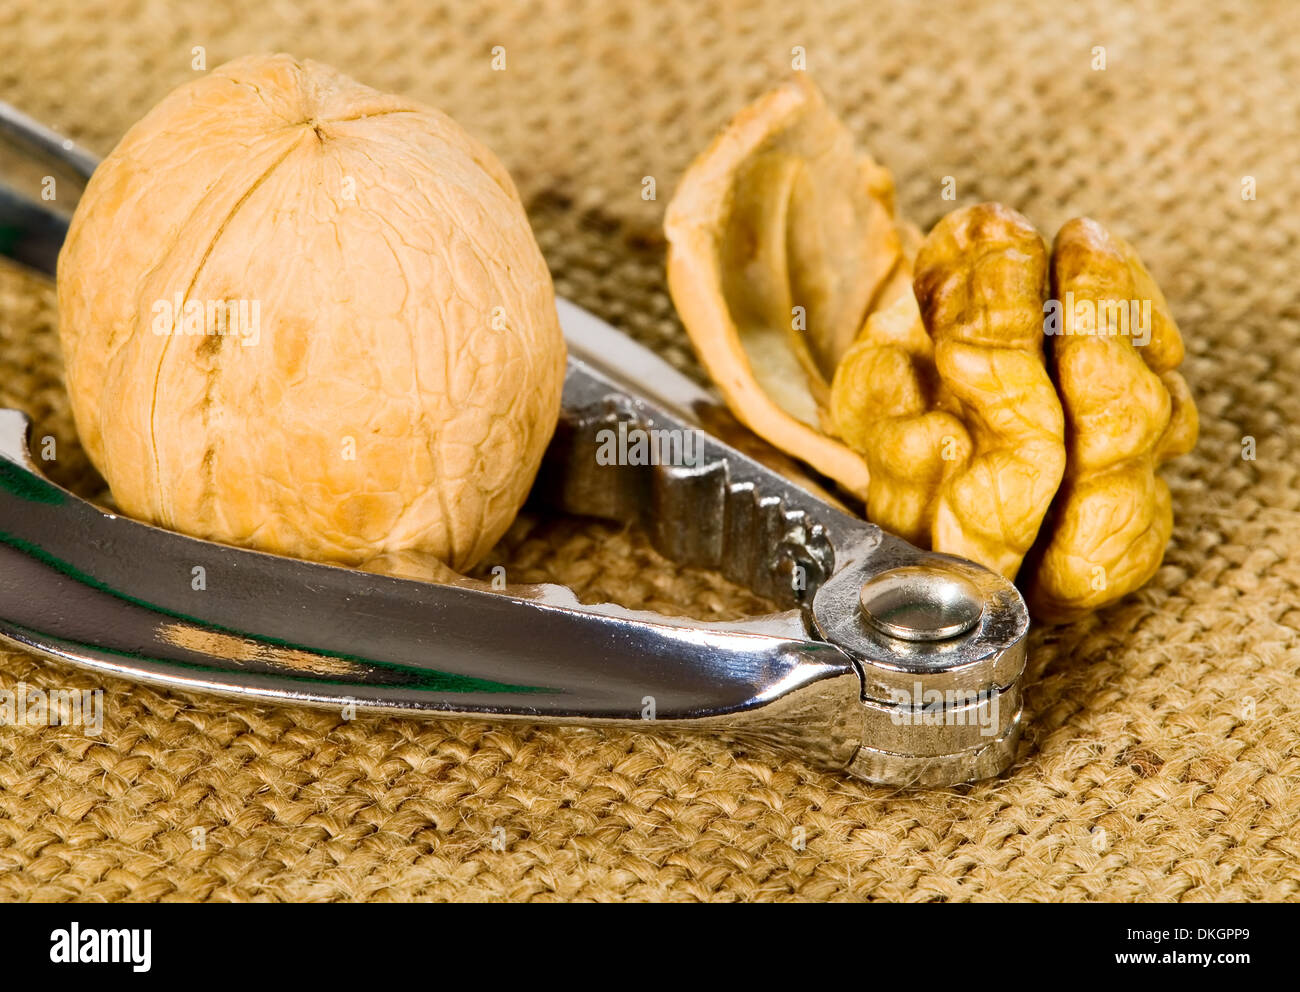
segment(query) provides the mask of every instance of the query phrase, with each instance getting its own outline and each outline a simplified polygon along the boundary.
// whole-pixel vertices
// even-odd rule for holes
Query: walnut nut
[[[1173,530],[1170,491],[1156,473],[1160,463],[1192,449],[1198,432],[1195,405],[1177,368],[1184,348],[1165,299],[1130,245],[1094,221],[1079,217],[1063,226],[1051,249],[1026,217],[998,203],[977,204],[945,215],[919,244],[894,211],[888,173],[851,146],[810,83],[792,83],[748,108],[689,170],[668,210],[669,274],[674,301],[704,364],[739,417],[752,429],[862,499],[868,519],[920,546],[971,559],[1020,582],[1035,618],[1067,622],[1117,600],[1152,578]],[[803,334],[792,336],[782,322],[785,311],[804,300],[819,301]],[[862,189],[874,189],[875,210],[849,210],[835,198]],[[857,250],[811,250],[836,243],[826,232],[835,231]],[[1063,332],[1045,334],[1062,307],[1068,311]],[[797,182],[839,186],[796,194]],[[828,149],[836,149],[840,169],[824,169]],[[1130,319],[1122,334],[1108,322],[1110,314]],[[856,313],[859,328],[846,345],[844,330]],[[811,128],[790,140],[792,118]]]
[[[135,125],[96,170],[76,211],[58,266],[60,330],[72,406],[81,439],[125,514],[206,539],[349,565],[400,561],[408,575],[418,559],[468,569],[494,545],[527,495],[558,414],[566,358],[549,275],[511,179],[492,154],[440,111],[365,87],[327,66],[280,55],[241,58],[178,88]],[[257,315],[256,333],[231,334],[222,316],[231,300]]]

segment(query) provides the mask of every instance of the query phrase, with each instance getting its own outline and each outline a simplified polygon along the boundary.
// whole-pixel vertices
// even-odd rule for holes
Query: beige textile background
[[[67,728],[0,727],[0,898],[32,900],[640,899],[1181,900],[1300,899],[1300,498],[1296,468],[1300,443],[1300,189],[1300,5],[1292,2],[844,2],[374,2],[7,0],[0,8],[0,96],[104,153],[167,90],[193,77],[192,47],[205,46],[209,67],[250,51],[281,50],[330,62],[376,87],[404,92],[445,109],[496,150],[516,178],[561,292],[700,374],[664,288],[661,214],[682,168],[734,111],[787,74],[794,45],[806,48],[808,69],[869,150],[896,172],[902,209],[926,227],[951,206],[938,196],[944,176],[955,178],[959,205],[994,198],[1018,207],[1051,235],[1066,218],[1087,212],[1131,238],[1164,288],[1188,344],[1185,372],[1203,413],[1199,448],[1169,468],[1178,523],[1164,566],[1148,588],[1096,617],[1032,634],[1026,738],[1012,772],[999,781],[909,794],[875,788],[719,740],[339,717],[319,712],[242,706],[108,682],[103,735]],[[584,597],[704,617],[737,615],[762,605],[710,573],[678,569],[616,526],[569,520],[522,520],[494,557],[517,579],[566,581]],[[88,496],[101,486],[80,452],[62,391],[52,287],[0,264],[0,402],[26,409],[61,452],[51,476]],[[0,651],[0,687],[97,686],[95,679],[15,651]],[[505,47],[506,71],[492,71],[492,47]],[[1242,460],[1243,436],[1256,438],[1257,460]],[[655,177],[658,199],[642,200],[643,177]],[[1257,198],[1242,199],[1245,176],[1255,177]],[[1105,46],[1106,69],[1094,70],[1094,46]]]

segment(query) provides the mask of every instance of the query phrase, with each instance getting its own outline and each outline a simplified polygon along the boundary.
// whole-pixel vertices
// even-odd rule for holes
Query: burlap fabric
[[[1014,769],[1001,781],[907,794],[875,788],[714,739],[369,719],[287,709],[259,709],[108,683],[102,736],[71,728],[0,727],[0,898],[36,900],[635,899],[1159,900],[1294,899],[1300,896],[1300,605],[1300,506],[1295,469],[1300,438],[1300,245],[1300,6],[1293,3],[934,3],[646,3],[208,3],[183,6],[101,0],[10,0],[0,10],[0,95],[103,152],[168,89],[192,77],[193,46],[205,46],[208,67],[249,51],[282,50],[327,61],[378,87],[405,92],[446,109],[498,152],[518,181],[561,292],[700,374],[665,291],[661,215],[678,175],[732,113],[790,71],[793,47],[866,146],[896,172],[902,208],[924,226],[955,205],[995,198],[1021,209],[1049,233],[1076,213],[1102,218],[1135,243],[1165,289],[1189,345],[1185,372],[1202,409],[1202,442],[1169,470],[1178,522],[1165,565],[1148,588],[1095,618],[1032,634],[1027,736]],[[679,569],[652,553],[638,534],[582,521],[523,520],[495,556],[515,579],[565,581],[585,597],[697,616],[737,615],[762,605],[711,574]],[[26,409],[59,446],[51,476],[87,496],[101,485],[79,451],[61,386],[52,287],[0,266],[0,401]],[[0,686],[98,686],[95,679],[11,650],[0,655]],[[939,197],[946,176],[956,180],[957,204]],[[1255,438],[1256,460],[1243,459],[1243,437]]]

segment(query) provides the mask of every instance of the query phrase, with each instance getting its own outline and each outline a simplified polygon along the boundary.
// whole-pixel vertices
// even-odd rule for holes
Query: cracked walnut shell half
[[[855,150],[851,136],[807,77],[802,74],[744,109],[686,171],[667,209],[668,277],[673,300],[705,366],[739,420],[780,449],[800,458],[859,497],[865,497],[869,474],[862,456],[829,434],[825,413],[834,371],[869,313],[906,289],[910,280],[906,248],[917,236],[895,216],[892,177],[869,156]]]

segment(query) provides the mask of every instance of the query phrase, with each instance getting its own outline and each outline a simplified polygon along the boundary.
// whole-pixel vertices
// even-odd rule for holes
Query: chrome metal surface
[[[0,137],[23,146],[27,152],[47,162],[65,167],[84,182],[89,179],[98,163],[94,154],[61,135],[7,103],[0,102]]]
[[[532,497],[559,511],[624,521],[642,527],[659,550],[680,563],[717,569],[776,603],[781,612],[732,622],[703,622],[577,601],[571,590],[557,585],[513,586],[499,592],[470,579],[445,586],[404,580],[203,542],[104,512],[43,479],[27,451],[25,416],[0,410],[0,636],[52,657],[123,678],[254,699],[420,715],[698,730],[762,740],[871,781],[890,784],[949,784],[998,773],[1012,760],[1017,740],[1027,614],[1012,584],[971,563],[919,550],[830,504],[815,486],[771,469],[781,459],[734,422],[714,397],[655,355],[571,303],[558,306],[570,354],[561,415]],[[744,453],[719,435],[744,439]]]
[[[1014,759],[1022,730],[1021,714],[1017,711],[1008,727],[998,736],[982,746],[951,754],[938,755],[922,758],[912,754],[899,754],[864,745],[859,749],[848,769],[850,774],[868,781],[904,786],[929,787],[950,785],[957,782],[993,777],[1005,770]]]
[[[906,641],[940,641],[965,633],[977,624],[984,608],[980,592],[974,583],[959,573],[936,564],[923,566],[905,566],[877,574],[863,584],[859,598],[864,617],[875,627],[886,634]]]

